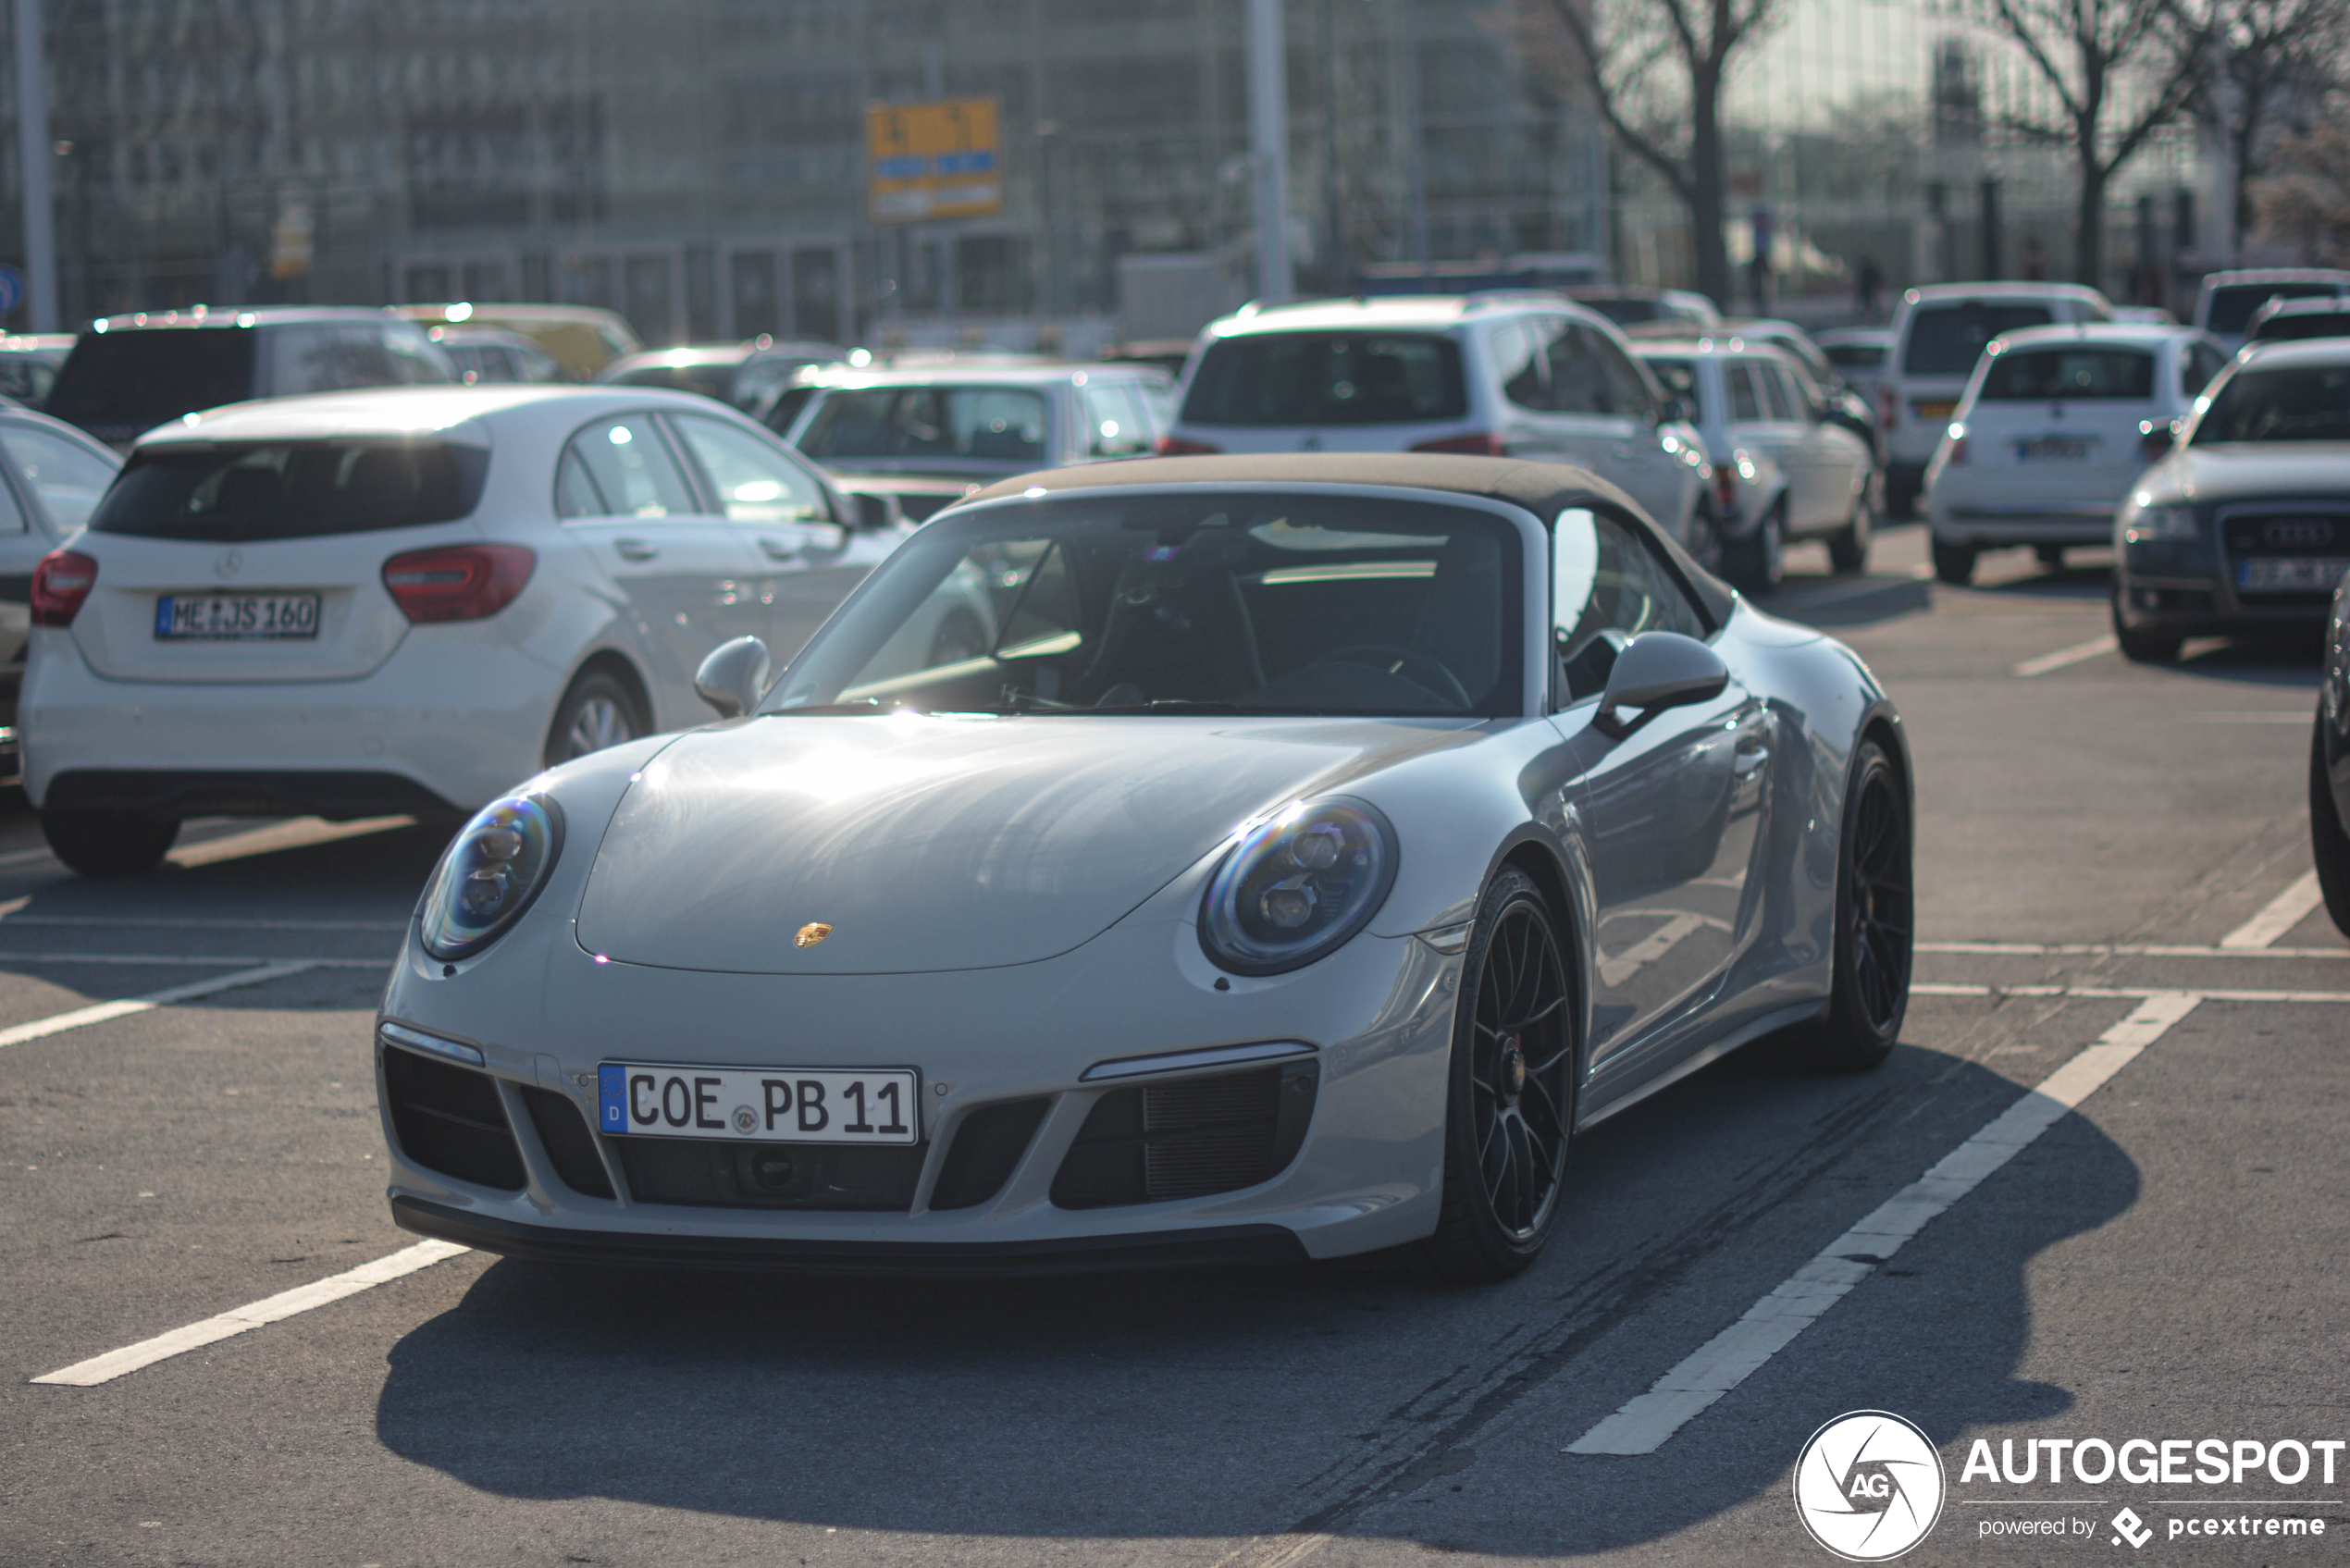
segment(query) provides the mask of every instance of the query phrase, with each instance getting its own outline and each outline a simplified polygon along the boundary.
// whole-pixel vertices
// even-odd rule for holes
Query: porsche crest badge
[[[833,932],[833,926],[823,922],[810,922],[800,927],[795,937],[795,945],[802,949],[810,948],[824,942]]]

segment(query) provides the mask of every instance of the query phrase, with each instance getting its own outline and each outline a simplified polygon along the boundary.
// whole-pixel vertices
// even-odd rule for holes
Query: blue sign
[[[22,301],[25,290],[23,276],[17,268],[0,264],[0,316],[12,313]]]

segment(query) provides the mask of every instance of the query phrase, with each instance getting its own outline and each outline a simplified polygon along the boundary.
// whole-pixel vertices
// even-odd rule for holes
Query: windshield
[[[53,388],[45,411],[107,438],[122,439],[191,412],[245,400],[253,395],[255,333],[249,328],[172,328],[83,333]]]
[[[1962,377],[1972,372],[1984,348],[1993,339],[2022,327],[2049,324],[2052,311],[2045,304],[1995,304],[1971,301],[1956,304],[1918,307],[1911,317],[1901,370],[1908,375]]]
[[[1204,490],[1160,496],[1090,490],[1038,501],[992,505],[929,522],[888,560],[785,672],[765,710],[1177,713],[1194,711],[1416,716],[1522,713],[1520,537],[1504,518],[1469,508],[1397,500]]]
[[[2152,354],[2130,350],[2070,347],[2060,349],[2010,350],[1993,360],[1985,373],[1978,401],[2052,401],[2095,400],[2151,400],[2156,363]]]
[[[1301,331],[1251,334],[1216,340],[1206,348],[1181,411],[1184,423],[1217,426],[1351,426],[1447,421],[1466,418],[1468,407],[1458,344],[1439,334]]]
[[[2343,291],[2331,282],[2307,281],[2227,285],[2212,290],[2206,329],[2217,334],[2231,335],[2243,333],[2257,310],[2273,298],[2290,299],[2335,296]]]
[[[1014,386],[922,386],[827,391],[795,444],[808,456],[827,463],[853,460],[1003,465],[1013,471],[1046,462],[1047,402],[1042,392]]]
[[[2240,371],[2220,389],[2198,423],[2190,444],[2198,446],[2229,443],[2350,441],[2350,364]]]
[[[628,369],[611,377],[608,384],[654,387],[691,392],[720,401],[727,401],[734,388],[739,366],[732,361],[682,364],[650,364]]]
[[[2275,315],[2258,324],[2250,335],[2257,341],[2297,340],[2350,335],[2350,302],[2342,307],[2324,311]]]

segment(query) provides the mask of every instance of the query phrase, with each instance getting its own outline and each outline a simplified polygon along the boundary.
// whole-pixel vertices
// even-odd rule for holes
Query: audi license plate
[[[2314,591],[2331,592],[2350,566],[2350,558],[2337,557],[2304,558],[2254,557],[2237,562],[2237,586],[2242,590],[2288,592]]]
[[[919,1075],[911,1070],[701,1068],[606,1063],[599,1067],[600,1130],[606,1134],[810,1143],[911,1144],[919,1142]]]
[[[320,597],[317,593],[277,594],[206,594],[162,595],[156,602],[155,637],[166,640],[265,640],[315,639],[318,635]]]
[[[2019,462],[2084,461],[2091,456],[2096,438],[2087,437],[2050,435],[2017,442],[2017,454]]]

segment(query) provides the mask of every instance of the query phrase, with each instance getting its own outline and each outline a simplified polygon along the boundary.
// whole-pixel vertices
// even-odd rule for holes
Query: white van
[[[2098,290],[2082,286],[2039,282],[1985,282],[1934,285],[1906,290],[1893,320],[1891,346],[1879,391],[1879,412],[1888,449],[1888,511],[1899,516],[1911,512],[1925,475],[1985,347],[1996,338],[2025,327],[2111,320],[2110,302]]]
[[[2350,294],[2350,272],[2319,268],[2230,269],[2206,275],[2200,287],[2193,324],[2216,338],[2231,355],[2245,345],[2253,315],[2270,301],[2280,299],[2340,298]]]

